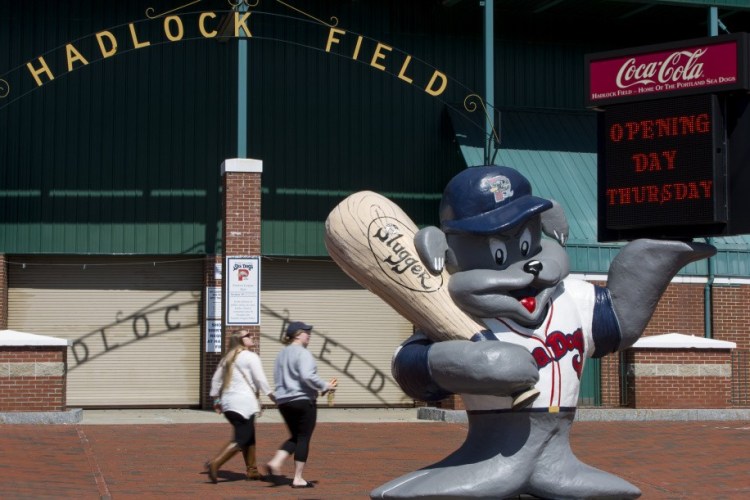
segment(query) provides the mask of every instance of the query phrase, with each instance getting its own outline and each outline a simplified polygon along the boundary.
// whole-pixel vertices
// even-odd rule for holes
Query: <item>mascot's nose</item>
[[[533,260],[526,263],[523,268],[524,272],[531,274],[537,277],[543,268],[542,262],[537,260]]]

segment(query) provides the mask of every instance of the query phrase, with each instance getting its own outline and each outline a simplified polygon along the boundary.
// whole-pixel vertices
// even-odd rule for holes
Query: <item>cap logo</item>
[[[492,177],[486,178],[481,181],[480,187],[483,191],[493,193],[495,202],[498,203],[508,198],[512,197],[514,193],[510,181],[506,176],[499,175]]]

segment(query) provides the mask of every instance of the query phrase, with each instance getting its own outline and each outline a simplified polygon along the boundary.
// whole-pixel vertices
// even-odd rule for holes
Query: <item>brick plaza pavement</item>
[[[221,470],[219,484],[211,484],[201,465],[230,438],[230,426],[224,423],[135,425],[0,425],[0,499],[125,499],[129,498],[210,499],[271,498],[308,499],[367,499],[369,490],[403,473],[431,464],[461,445],[467,429],[465,424],[426,421],[403,423],[319,423],[313,438],[306,478],[317,483],[314,489],[294,490],[287,486],[272,487],[269,483],[243,481],[243,460],[238,454]],[[616,474],[640,487],[646,499],[750,499],[750,421],[640,422],[578,422],[574,424],[570,442],[577,456],[587,463]],[[258,422],[258,459],[263,463],[287,436],[283,423]],[[288,463],[285,472],[291,478],[292,464]]]

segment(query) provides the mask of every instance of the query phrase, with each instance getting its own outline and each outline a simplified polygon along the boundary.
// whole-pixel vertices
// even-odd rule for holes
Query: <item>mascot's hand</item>
[[[431,346],[428,358],[429,367],[434,381],[445,390],[455,393],[478,394],[501,396],[508,396],[535,385],[539,378],[539,374],[537,364],[528,350],[510,343],[494,341],[472,342],[459,340],[435,343]]]
[[[437,274],[441,273],[446,264],[447,259],[449,265],[453,264],[455,260],[452,252],[448,246],[446,237],[444,232],[438,228],[433,226],[428,226],[418,231],[415,236],[414,241],[415,247],[423,263],[433,274]]]
[[[713,256],[717,252],[715,247],[706,243],[645,239],[637,239],[625,245],[611,263],[608,275],[607,285],[620,330],[620,343],[616,351],[630,347],[643,333],[655,310],[662,295],[672,279],[682,267],[690,263]]]

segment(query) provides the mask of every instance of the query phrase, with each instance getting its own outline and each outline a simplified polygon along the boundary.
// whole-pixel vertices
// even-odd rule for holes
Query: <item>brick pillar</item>
[[[222,262],[226,263],[226,257],[241,256],[260,256],[261,248],[261,185],[262,161],[249,159],[227,159],[222,164],[223,188],[223,257]],[[260,326],[227,326],[225,317],[223,327],[223,351],[232,332],[246,327],[254,336],[256,351],[260,352]],[[227,271],[224,264],[222,274],[223,280],[222,293],[223,311],[226,311],[226,299]]]
[[[7,262],[5,254],[0,254],[0,330],[7,329],[8,321],[8,292],[7,269]]]
[[[0,412],[43,412],[66,411],[67,340],[18,332],[4,335],[0,342]]]

